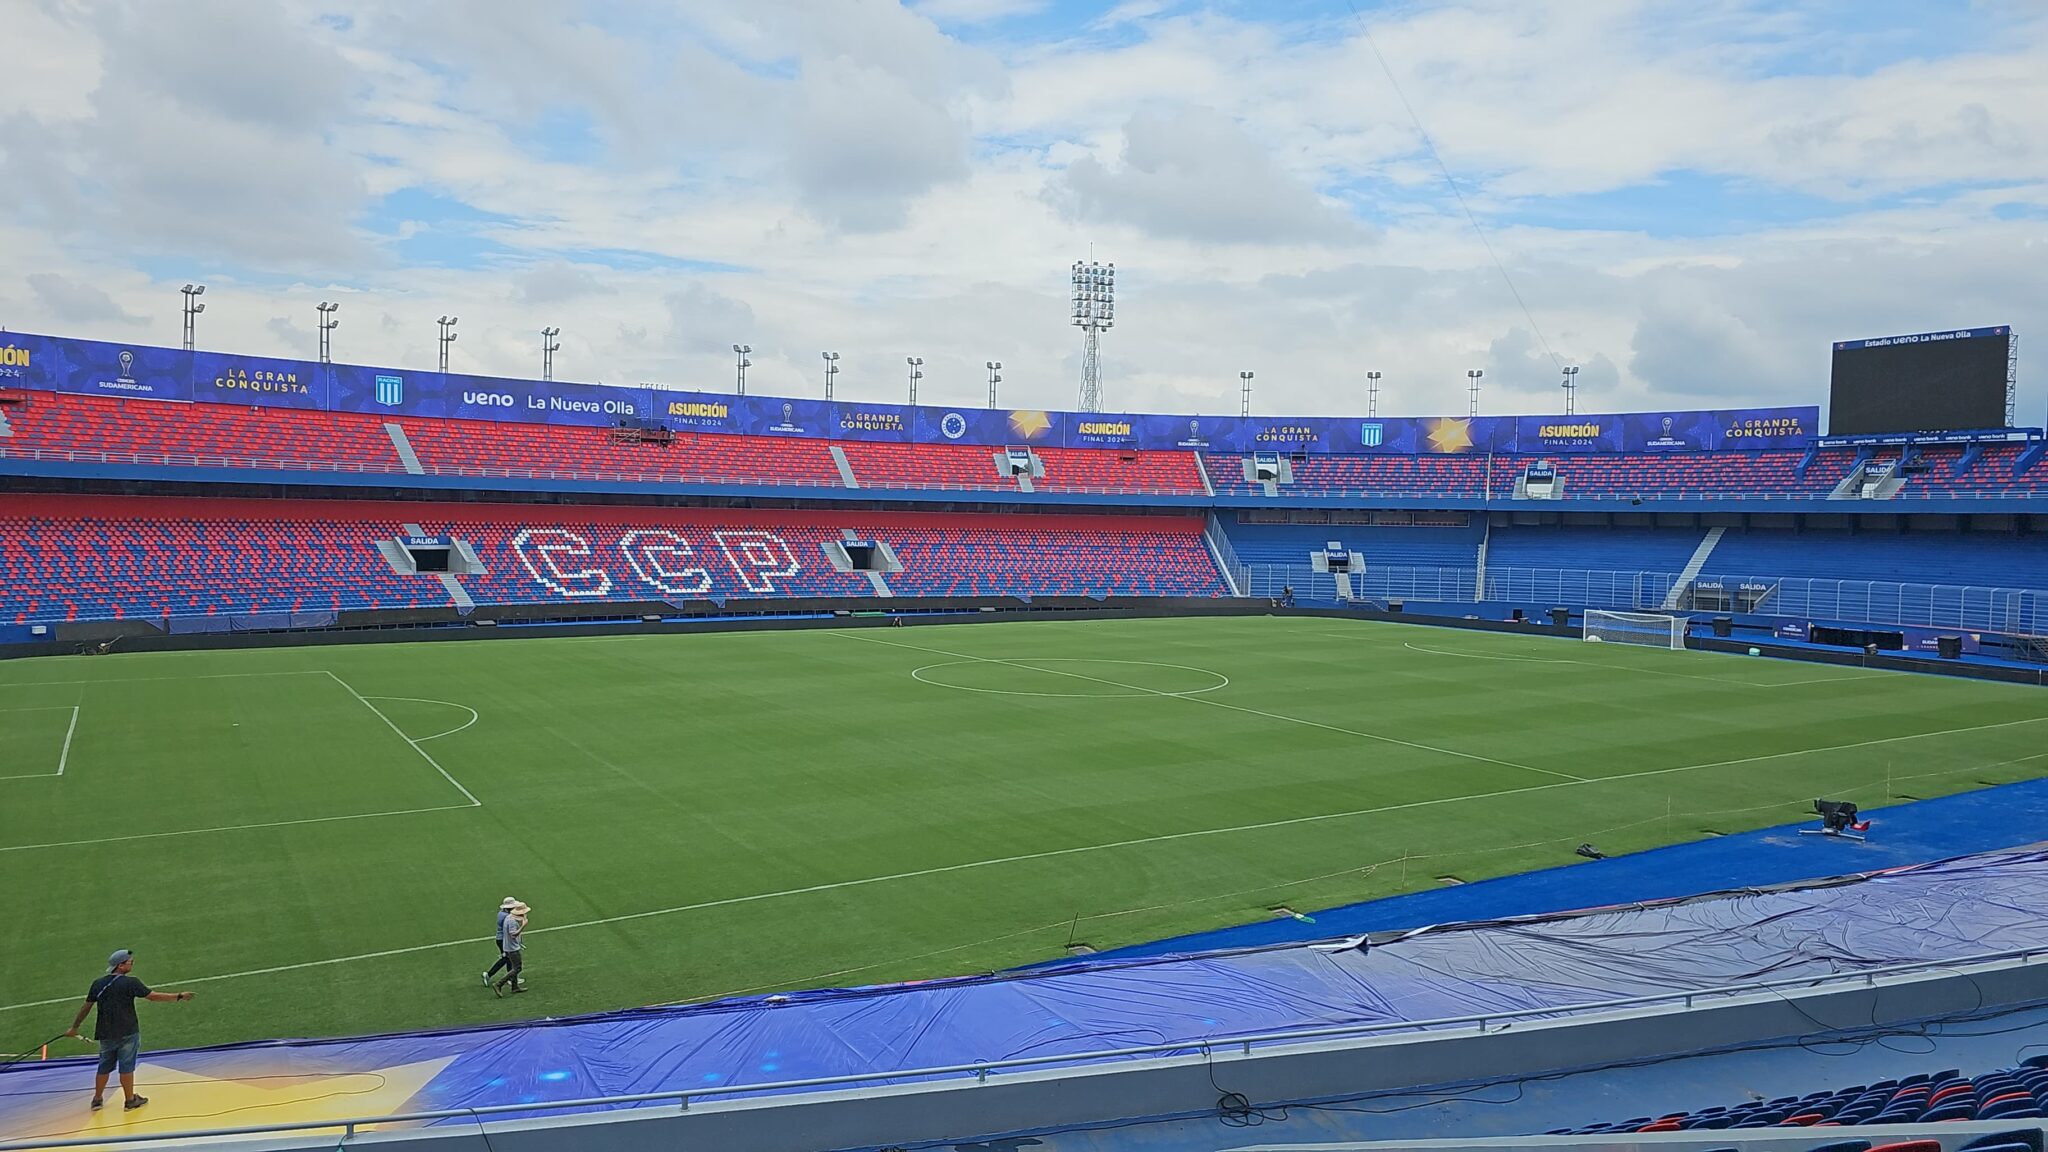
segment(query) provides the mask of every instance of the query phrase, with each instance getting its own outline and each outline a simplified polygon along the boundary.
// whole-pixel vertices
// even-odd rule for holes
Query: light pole
[[[561,346],[555,338],[560,334],[561,330],[558,326],[548,326],[541,330],[543,341],[543,381],[552,381],[553,373],[554,353],[560,350]]]
[[[1379,382],[1384,375],[1379,371],[1373,370],[1366,373],[1368,381],[1368,407],[1367,416],[1371,418],[1377,416],[1377,395],[1379,388]]]
[[[1479,412],[1479,398],[1480,386],[1479,381],[1484,375],[1483,370],[1474,369],[1467,372],[1469,382],[1470,400],[1469,416],[1477,418]]]
[[[985,365],[988,372],[988,383],[989,387],[988,400],[989,408],[994,409],[997,405],[997,385],[1003,380],[1000,371],[1003,366],[1001,362],[989,361]]]
[[[917,402],[917,393],[918,381],[924,377],[921,367],[924,362],[922,357],[906,357],[906,362],[908,366],[909,394],[908,403],[914,406]]]
[[[449,365],[449,346],[458,338],[454,329],[460,318],[444,315],[437,320],[440,327],[439,344],[439,369],[442,374],[446,375]]]
[[[332,315],[339,310],[339,303],[322,301],[315,307],[319,314],[318,327],[318,349],[320,363],[331,363],[331,332],[338,326],[339,320]]]
[[[1250,413],[1252,381],[1255,373],[1251,371],[1241,371],[1239,375],[1241,380],[1241,417],[1248,417]]]
[[[840,370],[838,364],[841,355],[835,351],[825,351],[820,354],[825,364],[824,373],[825,377],[824,398],[829,401],[833,398],[834,390],[834,379]]]
[[[1576,385],[1575,378],[1580,369],[1576,366],[1567,366],[1562,369],[1564,376],[1564,380],[1562,386],[1565,393],[1565,412],[1567,416],[1575,415],[1575,403]]]
[[[1083,374],[1078,407],[1083,412],[1100,412],[1102,403],[1099,352],[1100,334],[1114,326],[1115,267],[1113,262],[1106,265],[1092,261],[1084,262],[1077,261],[1072,266],[1071,322],[1084,332]]]
[[[748,357],[752,350],[750,345],[734,344],[732,348],[736,359],[736,371],[737,395],[744,397],[746,393],[746,371],[751,365],[751,361]]]
[[[196,299],[206,291],[205,286],[188,283],[180,289],[185,298],[183,312],[183,348],[189,352],[195,348],[196,331],[195,317],[204,311],[205,305]]]

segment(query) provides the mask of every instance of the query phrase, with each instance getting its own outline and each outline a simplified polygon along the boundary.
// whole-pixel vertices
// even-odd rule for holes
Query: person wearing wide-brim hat
[[[492,985],[494,994],[502,996],[508,985],[513,993],[522,993],[527,990],[522,980],[523,964],[523,937],[529,912],[528,906],[522,902],[514,902],[507,912],[504,924],[503,939],[504,956],[508,966],[507,973]]]
[[[495,935],[495,941],[498,952],[498,958],[491,968],[482,974],[482,983],[487,987],[491,986],[494,978],[501,971],[509,967],[510,963],[505,946],[506,923],[514,906],[520,906],[521,902],[515,897],[507,896],[502,900],[497,913]]]
[[[94,1037],[100,1049],[91,1108],[102,1108],[108,1075],[117,1069],[127,1111],[137,1109],[149,1101],[135,1092],[134,1073],[139,1047],[139,1023],[134,1004],[139,998],[157,1002],[188,1001],[194,996],[190,991],[174,992],[154,991],[132,975],[133,953],[126,948],[115,951],[108,959],[106,974],[93,982],[66,1035],[77,1039],[79,1025],[96,1005],[98,1010]]]

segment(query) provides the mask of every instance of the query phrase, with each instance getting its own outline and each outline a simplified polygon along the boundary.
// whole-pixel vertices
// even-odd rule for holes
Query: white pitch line
[[[1537,657],[1507,656],[1484,655],[1475,653],[1465,653],[1436,649],[1403,642],[1401,646],[1413,651],[1451,657],[1507,662],[1577,663],[1577,661]]]
[[[457,728],[425,737],[418,738],[418,743],[456,734],[474,725],[480,717],[477,710],[468,706],[452,702],[420,698],[408,698],[379,696],[366,699],[424,703],[433,704],[462,709],[470,713],[470,720]]]
[[[1076,673],[1043,668],[1010,660],[972,656],[956,652],[871,638],[850,632],[832,632],[831,635],[933,654],[946,655],[967,661],[999,664],[1021,669],[1075,678],[1155,696],[1182,699],[1238,712],[1478,762],[1551,776],[1570,781],[1582,781],[1588,778],[1571,774],[1342,727],[1228,703],[1198,695],[1163,692]]]
[[[63,743],[58,768],[53,772],[0,776],[0,781],[12,780],[63,777],[78,719],[79,708],[76,704],[70,706],[46,706],[7,708],[0,710],[8,712],[45,711],[60,711],[69,710],[71,717]]]
[[[74,704],[71,708],[71,718],[64,739],[60,755],[60,761],[55,775],[63,777],[68,761],[68,757],[79,718],[79,706]]]
[[[461,804],[379,812],[296,819],[270,822],[220,826],[135,834],[69,841],[16,845],[0,845],[0,853],[101,845],[214,833],[265,829],[426,813],[469,809],[473,805]]]
[[[1506,662],[1533,662],[1574,665],[1625,674],[1639,673],[1704,681],[1751,688],[1763,689],[1877,679],[1883,679],[1886,673],[1859,673],[1850,675],[1775,682],[1762,682],[1692,674],[1566,658],[1485,655],[1436,649],[1404,642],[1401,646],[1413,651],[1442,656]]]
[[[381,720],[396,734],[410,746],[467,799],[471,807],[481,807],[482,803],[460,782],[455,778],[415,740],[409,736],[372,703],[345,681],[330,671],[322,671],[339,684]]]
[[[197,675],[189,676],[165,676],[89,679],[32,681],[0,681],[0,690],[9,690],[49,686],[88,685],[237,678],[259,678],[271,676],[310,675],[332,675],[325,670],[291,670]]]
[[[1070,847],[699,902],[527,930],[531,933],[564,932],[709,909],[1095,852],[1337,820],[1637,779],[1823,752],[1830,752],[2044,722],[2048,716],[1892,737],[1718,762],[1644,771],[1614,776],[1537,784],[1485,793],[1448,796],[1334,813],[1325,813],[1226,827],[1175,832],[1106,843]],[[479,936],[166,982],[174,986],[261,976],[490,942],[492,938]],[[0,1013],[76,1002],[76,995],[0,1006]]]

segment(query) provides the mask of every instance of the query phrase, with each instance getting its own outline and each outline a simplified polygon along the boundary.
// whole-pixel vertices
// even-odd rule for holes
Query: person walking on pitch
[[[507,986],[515,993],[522,993],[527,990],[521,978],[523,969],[523,934],[526,927],[529,910],[527,904],[517,902],[508,910],[503,935],[504,958],[507,963],[507,972],[492,986],[495,995],[502,996]]]
[[[501,903],[496,920],[495,940],[498,951],[498,958],[491,968],[482,974],[482,983],[488,987],[500,971],[510,967],[510,962],[506,947],[506,924],[512,909],[521,903],[514,897],[508,896]]]
[[[107,974],[94,981],[65,1036],[79,1038],[78,1027],[95,1005],[99,1009],[93,1036],[100,1049],[91,1107],[96,1110],[103,1106],[107,1079],[117,1068],[127,1110],[139,1109],[149,1101],[135,1092],[134,1073],[139,1047],[139,1023],[134,1003],[140,998],[158,1002],[189,1001],[194,997],[191,991],[171,992],[154,991],[132,975],[133,953],[123,948],[109,956]]]

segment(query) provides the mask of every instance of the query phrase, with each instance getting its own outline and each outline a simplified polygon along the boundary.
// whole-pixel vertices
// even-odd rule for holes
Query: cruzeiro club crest
[[[946,439],[956,440],[964,436],[967,430],[967,423],[964,417],[956,412],[947,412],[940,421],[940,431]]]
[[[1382,423],[1374,422],[1361,423],[1360,433],[1362,445],[1366,447],[1378,447],[1382,444],[1384,431]]]

